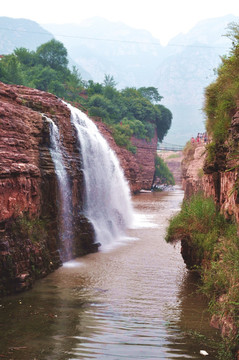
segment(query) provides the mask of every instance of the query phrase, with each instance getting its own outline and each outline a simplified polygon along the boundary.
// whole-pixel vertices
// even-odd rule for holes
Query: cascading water
[[[125,179],[117,157],[99,131],[96,125],[90,120],[86,114],[68,104],[71,111],[71,120],[76,129],[81,149],[83,164],[83,169],[85,184],[85,206],[84,211],[86,216],[92,223],[95,231],[96,239],[103,247],[112,243],[120,239],[124,234],[125,229],[131,225],[133,218],[133,211],[131,203],[129,187]]]
[[[59,210],[59,235],[61,243],[62,261],[70,260],[72,257],[72,240],[73,236],[72,225],[72,210],[71,191],[69,179],[64,163],[62,152],[62,147],[58,128],[51,118],[45,117],[49,124],[50,132],[50,152],[52,159],[57,177],[59,196],[58,208]]]

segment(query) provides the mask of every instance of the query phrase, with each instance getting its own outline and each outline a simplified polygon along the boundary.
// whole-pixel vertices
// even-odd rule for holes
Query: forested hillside
[[[83,80],[76,66],[71,71],[68,67],[68,54],[66,49],[62,43],[54,39],[39,46],[34,52],[22,47],[15,49],[13,53],[3,57],[0,63],[0,80],[8,84],[14,84],[23,85],[52,93],[69,101],[74,102],[91,116],[102,119],[112,129],[113,135],[117,144],[125,147],[134,153],[136,150],[129,141],[132,135],[138,138],[145,139],[149,142],[154,136],[156,130],[159,141],[162,141],[171,125],[172,117],[171,111],[159,103],[162,98],[155,87],[127,88],[120,91],[116,89],[116,83],[113,76],[106,74],[103,83],[96,83],[91,80]]]
[[[172,111],[174,120],[170,132],[166,138],[167,142],[183,144],[196,133],[204,131],[203,98],[204,89],[215,77],[214,70],[220,62],[220,57],[228,52],[230,44],[225,35],[229,23],[238,19],[234,16],[229,15],[224,17],[205,20],[197,24],[187,34],[180,34],[170,41],[167,46],[162,46],[158,40],[145,30],[132,28],[122,23],[111,22],[101,18],[92,18],[80,24],[63,24],[59,25],[45,24],[41,26],[31,21],[24,19],[18,19],[0,18],[0,55],[10,54],[15,48],[22,47],[35,51],[37,47],[49,40],[53,37],[62,42],[68,51],[70,66],[75,65],[83,79],[103,83],[105,74],[112,74],[117,84],[117,89],[122,89],[126,87],[155,87],[163,97],[161,103]],[[46,38],[47,34],[52,37]]]
[[[204,131],[203,96],[204,88],[215,78],[214,69],[220,64],[220,57],[227,53],[230,47],[230,42],[225,36],[228,24],[238,19],[234,16],[228,15],[223,17],[210,19],[199,22],[187,33],[180,34],[171,40],[167,46],[163,46],[149,33],[143,30],[131,28],[122,23],[115,23],[99,18],[93,18],[86,21],[81,24],[43,25],[47,30],[51,31],[58,40],[62,41],[68,50],[71,57],[84,68],[93,75],[94,81],[102,82],[106,72],[112,74],[116,80],[119,88],[127,87],[155,86],[163,96],[162,103],[172,111],[174,119],[170,132],[165,141],[172,143],[185,144],[188,139],[196,133]]]

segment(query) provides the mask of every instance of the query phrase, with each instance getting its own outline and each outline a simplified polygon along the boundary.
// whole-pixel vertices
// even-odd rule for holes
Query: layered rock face
[[[71,114],[67,106],[54,95],[21,86],[6,85],[0,82],[0,294],[7,294],[29,288],[36,279],[44,276],[61,265],[62,261],[97,250],[94,240],[94,232],[92,226],[83,214],[84,192],[81,153],[75,130],[70,121]],[[96,122],[99,129],[119,158],[132,192],[138,192],[141,188],[151,189],[154,173],[154,156],[157,145],[156,135],[150,144],[143,140],[132,139],[133,144],[139,147],[135,155],[124,149],[117,146],[109,130],[102,122]],[[50,152],[50,127],[48,117],[54,122],[58,128],[63,149],[63,161],[69,177],[71,193],[73,232],[73,248],[70,255],[62,242],[60,234],[61,222],[59,211],[59,187],[54,166]]]
[[[48,116],[58,126],[64,149],[64,161],[69,175],[72,194],[72,208],[74,225],[73,240],[74,247],[71,256],[77,256],[92,251],[94,247],[93,243],[94,237],[92,227],[82,214],[83,194],[83,178],[81,168],[81,157],[75,135],[70,120],[70,112],[66,105],[56,97],[50,94],[20,86],[10,86],[0,83],[0,220],[0,294],[9,293],[30,287],[34,279],[45,275],[61,265],[61,260],[69,260],[69,255],[61,242],[59,234],[58,193],[58,186],[54,166],[49,149],[50,141]],[[58,250],[62,248],[62,255]]]
[[[193,145],[182,163],[183,187],[185,191],[185,198],[189,197],[196,192],[201,191],[207,196],[212,196],[226,218],[234,217],[239,225],[239,184],[238,180],[239,158],[238,148],[239,140],[239,108],[232,118],[231,125],[229,132],[229,136],[225,144],[221,145],[217,150],[214,159],[209,161],[207,158],[207,151],[204,144]]]
[[[206,153],[205,145],[203,143],[197,144],[196,143],[191,145],[191,147],[188,151],[182,162],[182,185],[185,193],[185,197],[188,198],[199,191],[203,191],[203,170]]]
[[[201,192],[207,197],[212,197],[223,215],[228,219],[236,220],[239,226],[239,183],[238,179],[239,159],[238,147],[239,143],[239,111],[236,111],[232,119],[228,138],[225,143],[218,146],[214,154],[209,157],[207,149],[204,143],[195,144],[191,144],[186,151],[182,164],[183,187],[185,192],[185,198],[188,199],[194,194]],[[187,239],[182,242],[181,251],[185,262],[189,268],[196,264],[199,265],[191,248],[188,247]]]

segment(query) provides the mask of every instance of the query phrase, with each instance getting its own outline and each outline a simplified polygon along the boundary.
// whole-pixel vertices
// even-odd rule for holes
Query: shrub
[[[118,124],[114,126],[111,126],[113,133],[114,139],[117,145],[118,145],[125,148],[133,153],[136,153],[137,148],[133,146],[130,139],[132,135],[132,131],[133,132],[128,124]]]
[[[219,238],[224,235],[228,230],[229,225],[223,216],[217,210],[214,202],[212,198],[206,198],[201,194],[196,194],[189,199],[183,202],[181,211],[171,219],[167,232],[166,241],[169,242],[186,239],[191,248],[192,248],[196,258],[200,263],[205,259],[209,260],[213,258],[214,248],[217,243]]]
[[[155,158],[155,177],[161,178],[160,179],[162,184],[171,185],[175,185],[175,181],[173,175],[170,171],[166,163],[160,157],[156,155]]]
[[[239,40],[238,35],[238,25],[236,26],[231,26],[231,33],[229,34],[233,41],[233,46],[230,55],[222,58],[222,62],[217,71],[218,75],[216,81],[208,86],[205,92],[205,101],[204,110],[207,116],[206,125],[207,130],[211,137],[214,143],[221,143],[225,141],[228,135],[228,131],[232,116],[236,109],[236,100],[238,99],[239,91],[239,77],[238,73],[239,65],[239,59],[238,44]]]

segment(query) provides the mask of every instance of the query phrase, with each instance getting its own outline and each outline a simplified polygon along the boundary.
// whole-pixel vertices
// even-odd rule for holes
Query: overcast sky
[[[42,0],[36,2],[32,0],[2,0],[0,8],[0,16],[6,16],[16,18],[25,18],[33,20],[41,24],[48,23],[80,23],[81,21],[94,16],[100,16],[112,21],[121,21],[133,27],[148,30],[165,45],[173,37],[182,32],[187,32],[199,21],[205,19],[224,16],[230,14],[239,16],[239,9],[238,0],[226,0],[222,1],[218,0],[69,0],[65,1],[57,0]]]

